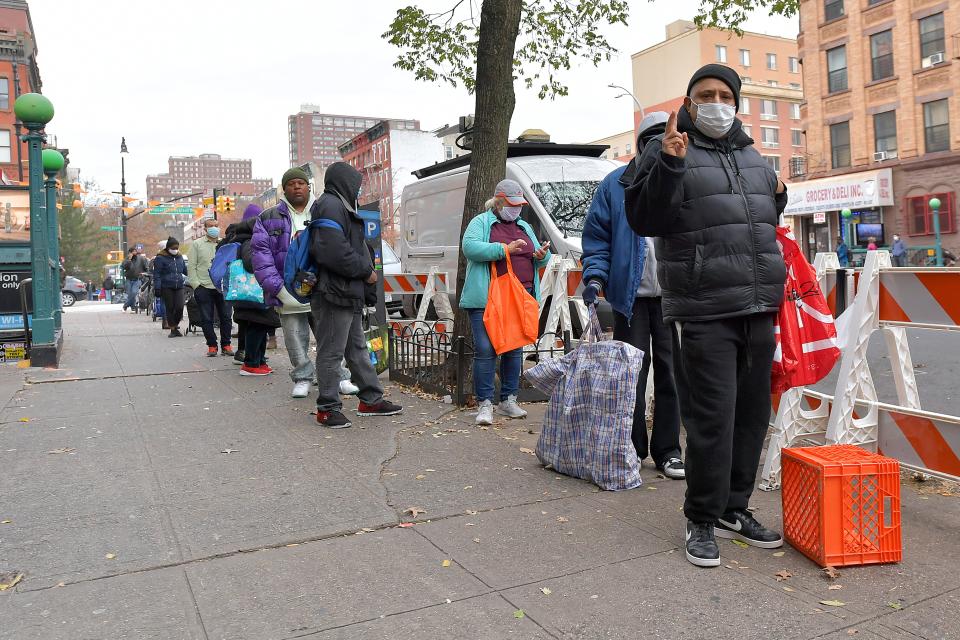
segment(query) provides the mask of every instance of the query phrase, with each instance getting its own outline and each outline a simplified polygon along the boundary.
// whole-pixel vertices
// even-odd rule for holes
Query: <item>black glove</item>
[[[584,289],[582,297],[585,304],[589,306],[598,304],[598,297],[601,291],[601,283],[596,280],[591,280]]]

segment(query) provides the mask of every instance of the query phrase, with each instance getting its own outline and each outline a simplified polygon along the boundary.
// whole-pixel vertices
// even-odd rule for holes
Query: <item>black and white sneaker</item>
[[[699,567],[715,567],[720,565],[720,558],[719,549],[714,536],[714,525],[710,523],[697,523],[687,520],[686,531],[686,556],[689,562]]]
[[[714,532],[716,536],[727,539],[733,539],[741,541],[749,545],[761,548],[777,548],[782,546],[783,540],[780,534],[763,526],[747,510],[734,510],[723,515],[718,519]]]
[[[682,460],[676,457],[670,457],[662,465],[658,465],[657,468],[665,477],[672,479],[685,479],[685,466]]]

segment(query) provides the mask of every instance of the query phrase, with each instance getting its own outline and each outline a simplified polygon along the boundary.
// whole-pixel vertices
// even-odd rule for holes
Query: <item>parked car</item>
[[[72,276],[65,276],[61,294],[63,307],[71,307],[78,299],[85,300],[87,297],[87,288],[85,283],[77,278]]]

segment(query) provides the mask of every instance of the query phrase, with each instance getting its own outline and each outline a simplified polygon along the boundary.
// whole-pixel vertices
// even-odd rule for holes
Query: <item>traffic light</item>
[[[231,196],[224,196],[225,208],[225,212],[231,212],[235,210],[235,197]]]
[[[123,251],[109,251],[107,254],[107,262],[122,262],[123,258]]]
[[[215,209],[217,213],[224,213],[226,210],[226,198],[222,197],[218,197],[216,201]]]

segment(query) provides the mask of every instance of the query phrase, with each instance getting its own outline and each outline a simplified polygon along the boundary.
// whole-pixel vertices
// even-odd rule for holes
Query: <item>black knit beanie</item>
[[[689,96],[694,85],[699,81],[705,78],[716,78],[728,85],[734,95],[735,103],[737,111],[739,111],[740,101],[741,79],[737,72],[728,66],[713,63],[705,65],[695,72],[690,80],[687,88],[686,95]]]
[[[179,246],[179,240],[176,238],[171,236],[167,239],[165,247],[168,251],[171,247],[175,246]]]

